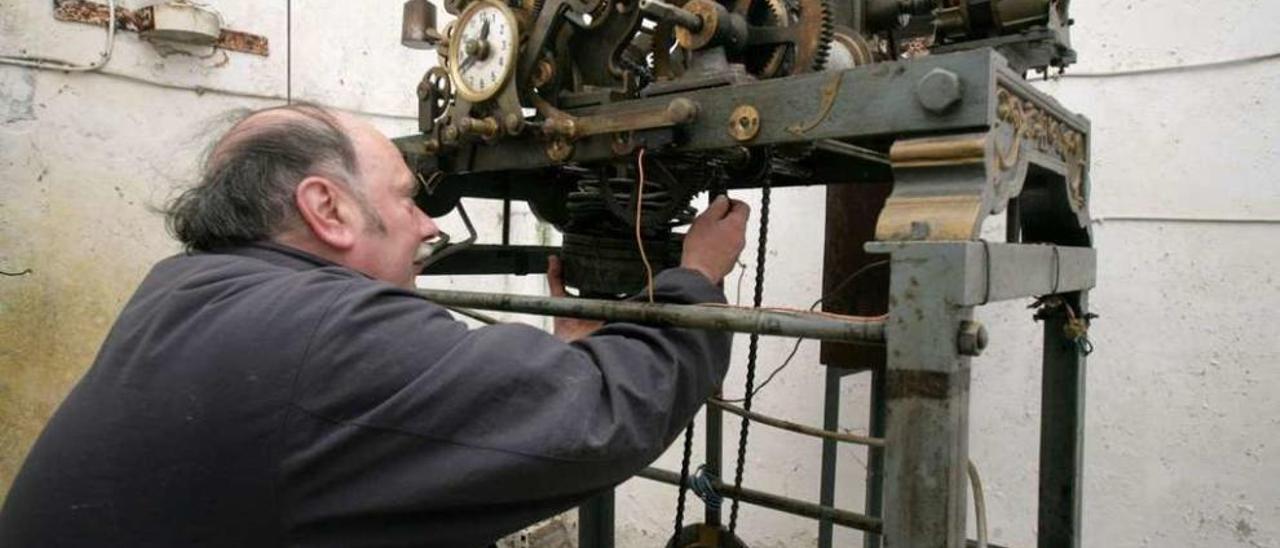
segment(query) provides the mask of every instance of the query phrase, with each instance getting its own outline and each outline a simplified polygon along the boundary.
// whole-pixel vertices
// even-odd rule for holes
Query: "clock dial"
[[[514,17],[506,6],[490,0],[482,0],[472,4],[462,15],[450,49],[452,70],[460,96],[471,101],[483,101],[495,95],[503,86],[514,69],[518,32]]]

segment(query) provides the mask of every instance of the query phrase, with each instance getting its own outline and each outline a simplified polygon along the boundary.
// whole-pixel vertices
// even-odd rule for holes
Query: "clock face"
[[[486,100],[496,94],[507,80],[514,67],[518,36],[514,18],[509,10],[496,2],[482,1],[473,4],[463,15],[450,50],[453,71],[459,94],[465,99],[472,101]]]

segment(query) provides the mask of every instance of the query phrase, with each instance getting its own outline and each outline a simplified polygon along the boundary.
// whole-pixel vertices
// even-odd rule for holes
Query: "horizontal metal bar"
[[[730,404],[723,400],[709,399],[707,403],[709,407],[714,407],[745,418],[784,430],[831,440],[874,447],[885,447],[883,438],[878,438],[825,430],[776,418],[758,413]]]
[[[812,73],[739,85],[702,89],[627,101],[627,110],[666,105],[675,95],[693,101],[698,107],[696,119],[682,127],[683,140],[673,148],[680,152],[706,151],[742,145],[726,131],[735,107],[748,103],[760,112],[761,130],[748,144],[752,146],[805,142],[827,139],[871,138],[889,135],[902,136],[975,129],[989,126],[994,109],[990,105],[995,99],[993,65],[1005,63],[991,50],[977,50],[859,67],[839,72]],[[554,164],[545,153],[546,141],[528,138],[476,145],[467,170],[476,172],[534,168]],[[958,105],[943,114],[930,113],[911,98],[920,80],[936,67],[951,71],[962,83]],[[575,141],[572,162],[590,162],[613,158],[612,135],[595,135]],[[574,117],[603,114],[614,105],[567,109]]]
[[[443,306],[586,319],[618,321],[655,325],[792,337],[853,343],[874,344],[883,343],[885,320],[881,318],[842,317],[829,314],[724,306],[626,302],[592,299],[533,296],[497,293],[419,289],[418,294]]]
[[[737,499],[741,502],[755,505],[791,514],[817,519],[829,520],[833,523],[847,527],[878,534],[881,530],[882,524],[880,519],[852,512],[798,500],[770,493],[727,485],[717,480],[711,483],[716,492],[727,498]],[[656,468],[650,467],[638,472],[638,477],[678,486],[681,478],[678,473]]]
[[[742,502],[794,515],[816,519],[829,519],[832,523],[877,535],[881,534],[882,522],[878,518],[769,493],[745,488],[737,488],[713,480],[712,485],[716,492],[725,497],[736,499]],[[679,473],[648,466],[635,476],[675,486],[679,485]],[[978,548],[979,544],[970,538],[966,543],[966,548]],[[988,543],[986,548],[1008,548],[997,544]]]
[[[947,299],[954,305],[972,306],[1005,300],[1090,289],[1096,285],[1096,252],[1093,248],[1034,244],[1017,244],[975,241],[940,241],[936,242],[870,242],[865,247],[869,253],[890,253],[894,264],[901,262],[937,261],[929,268],[949,285],[943,288]]]

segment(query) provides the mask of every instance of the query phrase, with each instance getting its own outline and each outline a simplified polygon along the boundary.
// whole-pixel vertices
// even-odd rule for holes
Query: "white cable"
[[[111,57],[113,49],[116,30],[116,0],[107,0],[108,8],[108,20],[105,49],[101,54],[99,60],[89,65],[80,65],[59,59],[30,56],[0,56],[0,64],[6,64],[29,67],[40,69],[74,72],[85,72],[98,70],[107,64]]]
[[[978,537],[977,548],[988,548],[988,533],[985,497],[982,485],[977,468],[973,461],[969,459],[967,468],[975,507],[976,523]]]

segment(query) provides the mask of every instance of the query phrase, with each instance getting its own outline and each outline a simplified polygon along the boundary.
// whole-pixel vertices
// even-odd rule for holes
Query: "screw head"
[[[934,68],[921,78],[915,89],[916,98],[923,108],[934,114],[943,114],[961,101],[962,91],[962,83],[957,75],[952,71],[941,68]]]

